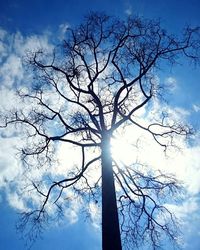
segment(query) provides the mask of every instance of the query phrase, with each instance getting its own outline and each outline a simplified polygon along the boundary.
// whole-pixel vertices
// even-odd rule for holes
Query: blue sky
[[[66,25],[72,26],[78,24],[86,13],[91,10],[104,11],[108,14],[124,17],[130,14],[140,15],[149,18],[160,18],[165,28],[175,33],[180,32],[183,27],[188,24],[195,25],[200,25],[200,16],[199,14],[200,4],[199,0],[184,0],[180,1],[170,0],[166,1],[156,0],[149,1],[141,0],[115,0],[66,0],[49,1],[34,0],[36,1],[18,0],[2,0],[0,6],[0,91],[10,91],[7,98],[12,97],[12,87],[15,81],[22,81],[23,74],[19,58],[27,47],[38,43],[48,46],[54,41],[61,39],[64,34]],[[6,186],[4,180],[12,181],[16,173],[17,164],[14,152],[14,139],[6,136],[9,139],[4,140],[4,136],[1,132],[0,147],[0,209],[1,213],[0,220],[0,248],[4,250],[10,250],[14,249],[21,250],[25,249],[24,242],[20,240],[20,236],[16,234],[15,227],[15,223],[17,219],[17,213],[22,205],[19,201],[19,197],[13,196],[11,189]],[[162,73],[163,81],[170,81],[174,84],[174,89],[170,96],[171,105],[181,111],[184,119],[191,123],[197,130],[200,129],[200,121],[199,117],[200,113],[200,72],[198,67],[191,66],[187,62],[183,62],[183,65],[167,69]],[[188,179],[186,180],[189,192],[188,200],[180,208],[176,208],[176,212],[185,223],[184,237],[185,243],[185,250],[198,250],[200,243],[200,218],[198,214],[200,207],[200,198],[199,194],[200,190],[199,182],[200,178],[200,162],[199,158],[200,148],[199,138],[200,134],[196,135],[194,148],[186,148],[185,159],[180,158],[180,163],[187,163],[192,165],[187,172]],[[38,240],[32,249],[50,250],[57,249],[62,250],[66,249],[77,250],[101,250],[101,235],[100,230],[95,227],[91,226],[89,222],[84,223],[84,218],[76,217],[76,222],[58,226],[52,227],[44,233],[42,240]],[[0,103],[5,106],[5,101],[1,93]]]

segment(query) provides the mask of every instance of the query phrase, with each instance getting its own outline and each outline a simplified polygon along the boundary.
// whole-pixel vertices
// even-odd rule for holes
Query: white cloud
[[[196,112],[200,112],[200,105],[193,104],[193,110]]]
[[[137,161],[148,165],[155,169],[161,170],[167,173],[171,173],[175,175],[177,179],[183,183],[185,188],[187,192],[187,197],[189,196],[191,199],[200,193],[200,162],[199,158],[200,152],[200,145],[198,137],[194,138],[193,146],[186,142],[184,138],[176,137],[174,139],[174,144],[178,146],[178,149],[173,147],[168,149],[167,154],[167,158],[163,150],[163,149],[160,145],[156,143],[152,136],[145,131],[143,131],[135,126],[130,127],[125,130],[124,134],[120,134],[114,147],[114,154],[117,155],[117,160],[124,162],[129,165],[137,159]],[[178,120],[180,122],[187,122],[187,118],[190,113],[188,111],[181,108],[173,108],[173,109],[158,102],[156,102],[153,108],[151,113],[148,115],[143,115],[144,118],[140,119],[140,123],[146,126],[155,119],[158,119],[160,111],[163,109],[169,113],[174,120]],[[131,160],[131,156],[133,157]]]
[[[132,9],[130,5],[125,11],[125,14],[129,15],[128,16],[132,15]]]
[[[1,86],[6,86],[10,88],[16,80],[20,82],[23,77],[23,71],[21,58],[19,56],[14,50],[12,53],[13,42],[14,44],[13,39],[14,36],[8,33],[4,30],[0,29],[0,49],[1,57],[0,61],[1,65],[0,70],[0,78]]]
[[[62,40],[64,39],[67,31],[70,26],[68,23],[62,23],[64,24],[60,24],[59,27],[59,39]]]
[[[18,194],[15,192],[7,192],[7,200],[12,207],[20,211],[24,211],[27,210],[27,206],[25,204],[24,199],[21,199],[19,194]]]
[[[24,76],[24,70],[23,70],[21,58],[17,56],[12,54],[13,55],[10,55],[1,67],[0,70],[0,78],[3,85],[9,88],[11,88],[16,81],[19,82],[21,82]]]
[[[187,199],[181,204],[174,205],[170,204],[166,205],[170,211],[172,211],[178,220],[181,230],[182,228],[182,233],[183,233],[180,238],[181,242],[181,245],[184,246],[184,249],[187,249],[189,242],[190,244],[191,239],[195,241],[197,240],[198,242],[198,237],[199,223],[200,219],[199,212],[200,202],[199,197],[187,197]]]
[[[36,50],[43,47],[46,51],[50,50],[53,46],[49,41],[48,33],[41,35],[24,36],[19,32],[12,34],[0,28],[0,52],[1,56],[0,63],[0,111],[1,112],[18,107],[19,108],[21,104],[15,93],[14,89],[15,85],[28,87],[30,80],[28,72],[25,72],[22,61],[23,56],[27,50]],[[21,196],[8,187],[15,182],[16,189],[22,188],[24,182],[17,181],[22,174],[22,169],[16,149],[18,145],[22,146],[23,142],[15,126],[4,129],[0,129],[0,188],[3,188],[7,194],[7,199],[10,205],[18,209],[22,209],[24,207],[23,202],[26,198],[21,199]],[[38,171],[34,171],[34,177]]]
[[[5,37],[7,33],[4,29],[0,28],[0,35],[1,43],[2,41]],[[3,45],[4,47],[4,44]]]
[[[22,171],[21,166],[16,155],[17,151],[16,150],[16,145],[18,145],[19,144],[21,140],[18,138],[14,136],[7,138],[1,138],[0,136],[0,188],[5,187],[10,182],[15,180],[15,178],[21,174],[22,174]]]
[[[174,92],[177,88],[177,81],[175,77],[169,76],[171,77],[167,77],[165,80],[166,85],[167,83],[167,87],[170,92]]]
[[[195,197],[188,197],[182,204],[176,205],[166,205],[170,211],[172,211],[178,220],[179,224],[180,227],[182,231],[182,235],[179,236],[179,241],[181,248],[186,249],[192,249],[191,246],[191,241],[194,241],[194,246],[193,244],[194,249],[198,249],[196,248],[199,244],[199,233],[198,235],[199,227],[199,223],[200,219],[199,212],[200,202],[199,198]]]
[[[101,209],[99,209],[99,207],[93,202],[92,201],[89,205],[90,214],[92,222],[92,224],[94,227],[95,228],[98,230],[101,228],[100,225],[101,213]]]
[[[8,33],[4,30],[0,28],[0,55],[1,55],[0,59],[0,63],[2,62],[7,53],[7,46],[8,46],[4,41],[7,34]]]
[[[54,46],[50,43],[50,39],[51,33],[45,32],[41,35],[31,35],[26,37],[24,36],[19,32],[17,32],[14,36],[13,42],[13,46],[12,47],[14,52],[21,57],[28,51],[36,51],[40,49],[42,49],[45,51],[51,51],[53,47]]]
[[[49,40],[49,34],[47,33],[40,35],[23,36],[20,32],[18,32],[11,34],[4,30],[0,28],[0,52],[1,56],[0,63],[1,64],[0,71],[0,79],[1,87],[3,86],[11,89],[14,84],[21,85],[26,85],[28,82],[28,75],[25,71],[23,65],[23,58],[27,51],[34,51],[43,48],[46,52],[50,51],[53,47]]]

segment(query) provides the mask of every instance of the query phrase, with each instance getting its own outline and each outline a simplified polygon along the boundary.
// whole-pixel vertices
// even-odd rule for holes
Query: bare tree
[[[47,166],[46,176],[38,180],[30,180],[32,187],[41,198],[40,204],[31,204],[32,209],[23,213],[21,219],[19,228],[28,232],[30,237],[34,238],[43,230],[43,226],[50,216],[48,207],[53,206],[60,216],[72,199],[81,197],[82,201],[94,202],[102,205],[102,245],[104,250],[122,250],[121,241],[127,250],[146,242],[155,249],[161,245],[160,240],[165,234],[171,241],[176,240],[176,226],[173,215],[164,204],[169,199],[177,193],[179,186],[177,181],[174,177],[161,172],[148,170],[140,161],[128,166],[124,166],[112,158],[110,141],[118,131],[123,131],[128,125],[145,131],[166,151],[169,146],[173,145],[175,136],[187,136],[192,132],[189,127],[170,119],[164,111],[159,120],[155,118],[147,124],[142,124],[137,113],[141,108],[151,109],[152,100],[160,97],[162,86],[155,81],[155,75],[163,65],[174,64],[180,57],[184,56],[195,61],[199,60],[199,41],[197,36],[199,29],[186,28],[181,38],[170,35],[160,27],[159,21],[142,19],[137,17],[130,17],[125,21],[120,20],[97,13],[92,13],[86,17],[82,24],[76,28],[69,28],[66,36],[66,40],[50,54],[42,50],[28,53],[26,61],[34,74],[34,79],[28,87],[24,87],[17,92],[24,102],[23,109],[12,110],[8,115],[4,116],[4,123],[1,127],[6,127],[10,124],[22,125],[27,138],[27,146],[21,150],[23,163],[29,170],[36,165],[38,169]],[[80,164],[76,164],[61,176],[55,174],[54,178],[48,174],[48,168],[53,169],[58,163],[53,160],[60,142],[73,145],[81,155]]]

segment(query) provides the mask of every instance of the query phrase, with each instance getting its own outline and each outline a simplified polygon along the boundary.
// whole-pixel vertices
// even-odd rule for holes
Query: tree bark
[[[102,143],[102,198],[102,249],[105,250],[122,250],[121,243],[119,224],[119,221],[117,207],[115,188],[113,172],[112,163],[112,161],[110,149],[110,138],[108,137],[104,137]]]

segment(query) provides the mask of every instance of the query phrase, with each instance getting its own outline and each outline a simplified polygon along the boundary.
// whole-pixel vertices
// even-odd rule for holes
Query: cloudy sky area
[[[20,104],[14,95],[13,90],[15,86],[28,85],[30,78],[26,73],[23,67],[22,59],[26,51],[41,48],[52,50],[53,46],[64,38],[67,27],[76,25],[80,22],[84,14],[91,10],[105,11],[109,14],[124,17],[131,14],[139,15],[149,18],[160,18],[165,28],[172,32],[177,33],[187,24],[200,25],[200,18],[199,14],[200,4],[198,0],[166,1],[154,0],[150,1],[144,0],[114,1],[98,0],[42,1],[9,0],[0,2],[0,111],[9,109]],[[176,154],[172,154],[166,161],[159,147],[154,144],[144,144],[142,153],[146,156],[146,161],[152,165],[162,165],[161,168],[166,169],[176,174],[183,181],[188,192],[187,197],[180,206],[170,206],[182,222],[184,246],[184,250],[198,250],[200,243],[200,195],[200,158],[200,123],[199,119],[200,113],[200,72],[199,68],[182,61],[182,65],[178,65],[173,68],[163,69],[158,82],[171,85],[170,91],[168,95],[170,105],[165,107],[180,119],[192,124],[197,132],[190,144],[183,141],[179,141],[182,151]],[[0,130],[0,209],[1,213],[0,220],[0,245],[5,250],[15,249],[24,250],[24,243],[15,232],[15,222],[17,218],[17,212],[24,208],[24,201],[20,199],[18,191],[23,184],[19,181],[19,177],[22,173],[22,168],[16,154],[16,147],[24,142],[17,135],[12,127],[8,130]],[[43,240],[38,240],[32,249],[50,249],[99,250],[101,246],[100,232],[93,220],[93,226],[79,217],[75,207],[68,219],[68,223],[64,226],[59,225],[53,226],[45,233]],[[122,154],[122,161],[129,161],[127,154]],[[119,142],[124,148],[129,140],[125,140]],[[156,111],[161,108],[158,103],[154,107]],[[119,155],[119,149],[115,147],[115,153]],[[130,153],[132,149],[127,147],[126,151]],[[128,139],[131,133],[127,130]]]

